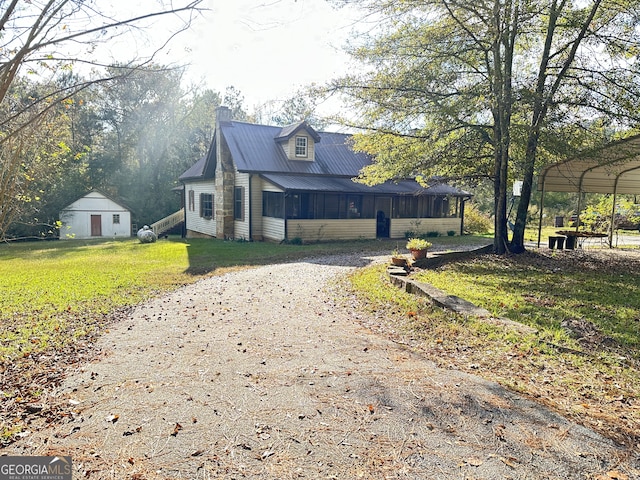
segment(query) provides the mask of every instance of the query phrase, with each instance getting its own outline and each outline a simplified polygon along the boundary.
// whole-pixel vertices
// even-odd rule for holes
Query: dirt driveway
[[[35,426],[32,433],[3,451],[7,454],[72,455],[75,469],[74,479],[196,479],[231,478],[287,479],[295,478],[376,479],[398,478],[431,479],[537,479],[634,478],[640,468],[607,440],[491,383],[470,375],[439,369],[407,348],[365,328],[361,313],[335,298],[336,291],[327,288],[334,279],[371,260],[363,258],[339,256],[290,264],[269,266],[210,278],[138,307],[100,339],[101,359],[71,373],[57,395],[70,405],[67,423]]]

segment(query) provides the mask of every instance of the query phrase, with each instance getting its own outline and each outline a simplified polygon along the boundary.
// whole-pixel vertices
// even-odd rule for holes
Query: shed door
[[[101,225],[101,215],[91,215],[91,236],[102,236]]]

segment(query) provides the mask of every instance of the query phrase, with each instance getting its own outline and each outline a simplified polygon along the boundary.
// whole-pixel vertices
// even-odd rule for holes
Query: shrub
[[[464,229],[466,233],[475,234],[484,234],[491,233],[494,227],[493,222],[490,217],[479,210],[475,204],[467,204],[465,209],[464,224]]]
[[[432,243],[420,238],[412,238],[407,241],[406,248],[409,250],[425,250],[432,246]]]

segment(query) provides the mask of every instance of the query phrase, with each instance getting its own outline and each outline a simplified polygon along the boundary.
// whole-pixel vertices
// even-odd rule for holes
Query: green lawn
[[[640,355],[640,262],[614,261],[599,263],[576,255],[588,255],[588,251],[560,252],[539,256],[544,252],[500,257],[489,255],[473,261],[457,262],[438,270],[420,273],[421,279],[483,306],[495,313],[538,328],[539,335],[521,335],[504,328],[436,309],[424,300],[405,293],[387,282],[384,266],[360,269],[350,278],[352,287],[383,322],[391,322],[394,332],[405,333],[437,364],[481,374],[515,390],[526,393],[624,443],[640,441],[640,437],[628,432],[640,431]],[[214,240],[173,238],[143,245],[135,239],[112,241],[64,241],[0,244],[0,372],[4,372],[0,390],[19,416],[20,405],[37,400],[40,391],[38,375],[51,376],[51,371],[62,371],[66,362],[107,329],[114,313],[166,291],[226,271],[332,253],[354,252],[390,254],[396,247],[404,252],[405,240],[331,242],[307,245],[237,242]],[[490,238],[456,236],[433,238],[434,245],[455,251],[462,244],[490,244]],[[593,327],[591,343],[584,345],[561,326],[564,319]],[[0,437],[8,439],[25,427],[21,423],[3,422]],[[56,360],[51,352],[63,352]]]
[[[309,255],[364,249],[392,250],[391,242],[341,242],[307,245],[292,245],[267,243],[232,242],[208,239],[185,240],[174,237],[151,244],[142,244],[136,239],[105,241],[74,240],[4,244],[0,245],[0,276],[2,283],[0,294],[0,364],[13,358],[43,351],[51,347],[60,348],[77,338],[82,337],[104,324],[107,315],[119,308],[134,305],[153,295],[196,281],[204,276],[234,268],[285,261]]]
[[[389,283],[384,268],[374,267],[357,270],[350,278],[353,288],[374,312],[387,312],[382,321],[396,334],[406,335],[412,345],[442,368],[454,368],[483,376],[531,397],[619,442],[640,450],[640,311],[640,252],[597,249],[558,252],[544,249],[519,255],[488,255],[453,262],[436,269],[417,272],[411,278],[436,286],[449,294],[459,296],[487,309],[497,317],[505,317],[536,328],[537,333],[531,334],[471,317],[467,318],[436,308],[423,298],[408,294]]]
[[[306,256],[345,252],[391,252],[397,245],[402,249],[405,241],[385,240],[330,242],[305,245],[280,244],[264,242],[235,242],[210,239],[185,239],[171,237],[152,244],[142,244],[136,239],[105,241],[70,240],[58,241],[0,244],[0,276],[3,288],[0,292],[0,364],[12,358],[44,350],[52,346],[60,347],[98,327],[104,322],[104,316],[119,308],[134,305],[153,295],[196,281],[204,276],[223,272],[230,268],[240,268],[292,260]],[[469,237],[442,237],[437,241],[452,246],[469,241]]]

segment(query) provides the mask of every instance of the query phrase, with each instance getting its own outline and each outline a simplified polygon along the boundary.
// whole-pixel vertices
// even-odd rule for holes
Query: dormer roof
[[[288,141],[292,137],[302,130],[304,130],[314,141],[316,143],[320,142],[321,137],[305,120],[300,122],[296,123],[283,127],[280,131],[275,137],[276,142],[281,142]]]

